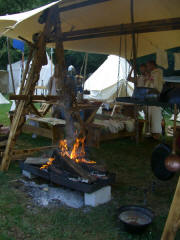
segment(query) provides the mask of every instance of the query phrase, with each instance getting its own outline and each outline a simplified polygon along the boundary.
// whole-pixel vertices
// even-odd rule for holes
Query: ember
[[[49,158],[49,160],[45,165],[41,165],[43,166],[39,169],[42,169],[40,170],[48,168],[51,164],[52,166],[52,164],[55,159],[53,158]]]

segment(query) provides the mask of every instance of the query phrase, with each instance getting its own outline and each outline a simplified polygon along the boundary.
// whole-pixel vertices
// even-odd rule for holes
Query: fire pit
[[[20,164],[21,169],[41,178],[45,179],[53,183],[75,190],[86,193],[85,197],[88,203],[90,198],[96,199],[98,198],[101,203],[105,203],[102,201],[107,197],[103,194],[108,195],[107,199],[110,200],[110,186],[115,180],[115,174],[107,172],[102,166],[98,166],[95,161],[89,160],[85,158],[85,149],[84,145],[85,139],[81,138],[76,140],[71,152],[69,151],[66,140],[60,141],[59,148],[55,149],[51,157],[44,165],[29,164],[22,162]],[[86,195],[94,193],[96,195]],[[93,205],[97,205],[95,202]]]

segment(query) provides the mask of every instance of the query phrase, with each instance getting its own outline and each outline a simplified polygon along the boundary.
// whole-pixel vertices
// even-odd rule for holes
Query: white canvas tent
[[[86,80],[84,88],[85,89],[90,91],[90,95],[86,97],[89,99],[102,100],[100,101],[112,102],[118,96],[116,95],[123,97],[132,95],[134,87],[134,84],[126,81],[130,68],[130,64],[123,58],[118,59],[120,58],[119,57],[114,55],[110,55],[102,65]],[[119,71],[119,75],[118,77],[118,73]],[[118,90],[118,95],[117,93]]]
[[[46,87],[48,84],[50,78],[53,74],[54,70],[54,66],[47,53],[47,57],[48,61],[47,65],[43,66],[40,73],[40,78],[37,85]],[[15,87],[16,93],[17,93],[18,86],[19,88],[21,83],[22,69],[22,62],[20,61],[17,62],[12,64],[13,75]],[[10,71],[10,67],[8,64],[7,69],[7,70],[9,74],[9,92],[13,92],[12,80],[11,77]],[[43,94],[43,90],[41,89],[36,89],[38,90],[34,93],[36,94],[37,93],[38,95]],[[23,65],[26,65],[26,61],[25,64]]]
[[[5,98],[4,97],[0,92],[0,104],[9,104],[10,102]]]
[[[177,121],[180,122],[180,112],[177,116]],[[173,113],[170,119],[172,121],[174,121],[174,115]]]

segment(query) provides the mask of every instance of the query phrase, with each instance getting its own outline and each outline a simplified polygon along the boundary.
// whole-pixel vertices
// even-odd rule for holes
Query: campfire
[[[85,137],[81,138],[76,138],[75,142],[73,146],[72,151],[69,151],[68,144],[66,139],[64,140],[60,140],[59,144],[60,154],[63,157],[67,157],[76,163],[97,164],[96,163],[95,161],[86,160],[85,157],[86,153],[85,152]],[[49,161],[40,168],[41,170],[44,169],[45,169],[52,165],[55,158],[49,158]]]
[[[88,159],[85,149],[85,137],[79,138],[77,137],[72,147],[68,146],[68,140],[60,140],[58,148],[54,150],[52,155],[45,164],[38,167],[37,165],[35,166],[32,164],[21,163],[21,167],[35,175],[37,175],[50,181],[64,186],[84,192],[91,192],[100,188],[108,185],[114,181],[114,174],[111,174],[102,166],[97,165],[96,162]]]

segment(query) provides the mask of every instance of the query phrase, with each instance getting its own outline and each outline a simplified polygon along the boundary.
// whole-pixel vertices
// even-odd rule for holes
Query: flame
[[[85,158],[85,137],[81,138],[76,138],[76,139],[71,152],[69,151],[68,147],[67,140],[60,140],[60,142],[59,146],[61,150],[61,156],[66,156],[68,157],[77,163],[84,162],[82,163],[93,164],[97,163],[94,161],[87,161]]]
[[[45,169],[47,169],[51,164],[52,166],[52,164],[55,159],[53,158],[49,158],[48,162],[45,164],[41,166],[40,170]]]
[[[60,152],[61,156],[64,157],[66,156],[77,163],[95,164],[97,162],[93,161],[89,161],[85,159],[85,137],[81,138],[76,138],[76,139],[71,152],[70,152],[68,148],[68,144],[66,139],[64,140],[60,140],[59,144]],[[49,158],[49,161],[44,165],[42,165],[41,170],[43,169],[47,169],[52,164],[55,159],[53,158]]]

